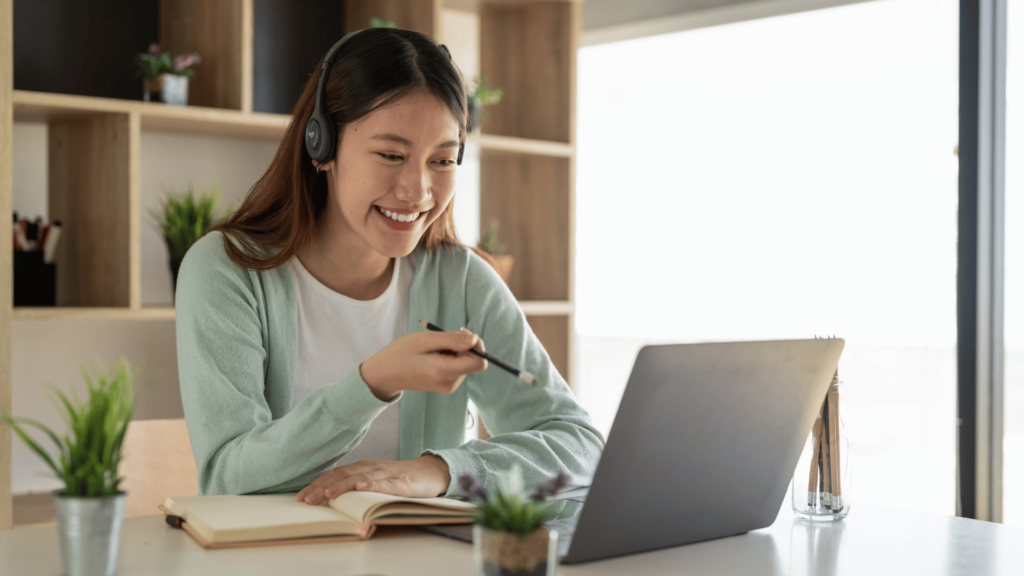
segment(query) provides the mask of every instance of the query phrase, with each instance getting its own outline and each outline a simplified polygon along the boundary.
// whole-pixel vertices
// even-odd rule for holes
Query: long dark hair
[[[304,129],[314,109],[321,62],[303,88],[281,143],[267,171],[255,184],[238,210],[224,223],[212,229],[223,232],[226,252],[236,264],[255,270],[269,270],[287,262],[314,238],[316,223],[325,209],[328,193],[326,177],[320,179],[305,148]],[[460,143],[465,141],[467,103],[461,75],[445,49],[423,34],[403,29],[380,28],[366,30],[347,41],[335,59],[327,79],[325,109],[334,125],[335,138],[340,138],[346,125],[413,92],[420,91],[431,94],[447,107],[458,121]],[[452,202],[424,233],[418,245],[429,250],[458,243],[452,216]]]

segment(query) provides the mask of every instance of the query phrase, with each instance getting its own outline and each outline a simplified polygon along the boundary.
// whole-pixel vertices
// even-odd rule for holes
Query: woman
[[[327,72],[323,107],[335,134],[324,162],[313,161],[304,142],[307,123],[314,112],[318,77],[309,78],[274,160],[231,219],[198,242],[185,256],[177,287],[177,337],[182,398],[203,495],[298,491],[297,499],[313,505],[351,490],[368,490],[417,497],[458,494],[457,477],[466,472],[484,479],[519,462],[528,486],[564,470],[573,486],[590,484],[604,441],[551,363],[508,288],[485,262],[457,242],[452,219],[455,168],[465,141],[466,99],[460,75],[445,49],[419,33],[393,29],[369,29],[344,41]],[[491,353],[537,376],[539,384],[532,388],[468,351],[489,341]],[[463,444],[468,400],[476,403],[494,438]],[[427,321],[458,332],[427,332],[418,324]]]

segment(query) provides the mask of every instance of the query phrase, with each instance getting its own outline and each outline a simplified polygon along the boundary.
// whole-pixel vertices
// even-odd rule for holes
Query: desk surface
[[[726,575],[770,574],[798,576],[807,574],[992,575],[1022,574],[1024,561],[1015,556],[1024,545],[1024,530],[990,523],[921,513],[897,512],[865,506],[854,507],[846,521],[833,524],[816,524],[795,518],[786,504],[773,526],[736,537],[560,568],[562,576],[589,575],[705,574]],[[217,576],[222,574],[275,575],[295,573],[345,575],[472,575],[472,545],[407,528],[381,529],[370,541],[237,549],[203,550],[183,532],[166,526],[161,516],[146,516],[125,519],[117,574]],[[0,532],[0,574],[57,576],[61,571],[55,525]]]

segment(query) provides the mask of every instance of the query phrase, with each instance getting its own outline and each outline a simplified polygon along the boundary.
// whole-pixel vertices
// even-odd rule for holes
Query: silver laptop
[[[844,343],[842,339],[662,345],[646,346],[639,352],[588,495],[568,494],[561,505],[566,517],[554,523],[560,534],[562,562],[568,564],[658,549],[739,534],[771,525],[777,516],[800,453],[836,369]],[[471,542],[471,535],[467,527],[431,527],[432,531]]]

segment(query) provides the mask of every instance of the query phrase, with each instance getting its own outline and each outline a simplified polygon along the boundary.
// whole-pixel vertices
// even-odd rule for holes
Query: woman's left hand
[[[296,500],[313,505],[318,505],[349,491],[371,491],[407,497],[435,497],[446,493],[451,479],[446,461],[433,454],[406,461],[387,461],[363,460],[325,472],[297,494]]]

